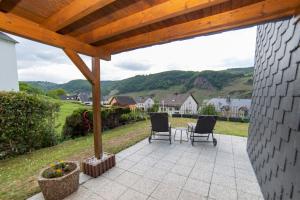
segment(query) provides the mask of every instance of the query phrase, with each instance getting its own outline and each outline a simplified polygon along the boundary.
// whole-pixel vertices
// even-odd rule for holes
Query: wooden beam
[[[21,0],[1,0],[0,3],[0,11],[6,12],[10,12],[11,10],[15,8],[20,1]]]
[[[105,6],[115,1],[116,0],[90,0],[86,1],[82,0],[75,0],[75,1],[70,3],[70,4],[51,16],[43,22],[43,25],[49,29],[55,31],[57,31],[84,17]]]
[[[110,60],[110,56],[107,51],[101,49],[97,49],[93,46],[82,42],[72,37],[59,34],[43,27],[38,24],[15,15],[10,13],[6,14],[0,11],[0,30],[36,41],[57,47],[71,49],[75,51],[86,55],[93,56],[99,56],[105,60]]]
[[[77,53],[70,49],[64,49],[65,54],[67,55],[74,64],[81,72],[90,83],[93,84],[95,80],[95,78],[93,74],[90,70],[86,65],[84,62]]]
[[[142,47],[169,42],[177,40],[208,34],[210,33],[228,30],[257,24],[272,20],[290,16],[296,14],[296,9],[300,7],[300,0],[285,0],[284,2],[280,0],[266,0],[261,2],[250,5],[226,12],[180,24],[135,36],[117,41],[101,46],[101,48],[105,48],[112,53],[117,53]]]
[[[100,59],[96,57],[92,57],[92,71],[95,77],[94,82],[92,86],[93,109],[93,124],[94,144],[94,150],[95,156],[97,159],[101,159],[103,154],[102,142],[101,127],[101,106],[100,97],[101,93],[100,88]]]
[[[192,12],[201,9],[208,7],[225,2],[230,0],[170,0],[165,2],[149,8],[145,10],[129,16],[95,29],[89,32],[79,35],[78,38],[83,41],[88,43],[92,43],[97,41],[106,39],[117,35],[126,32],[160,21],[162,21],[174,17]]]

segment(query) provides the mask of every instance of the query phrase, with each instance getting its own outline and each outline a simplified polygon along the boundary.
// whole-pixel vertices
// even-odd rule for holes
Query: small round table
[[[183,127],[176,127],[175,130],[174,137],[174,141],[180,141],[181,144],[182,142],[183,141],[188,142],[189,140],[187,128]],[[180,132],[180,140],[176,140],[176,138],[175,140],[177,132]],[[185,140],[182,139],[182,135],[184,131],[185,132],[187,137],[187,139]]]

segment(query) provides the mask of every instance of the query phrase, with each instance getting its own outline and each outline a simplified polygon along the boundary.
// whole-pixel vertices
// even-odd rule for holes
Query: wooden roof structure
[[[93,86],[94,106],[94,112],[99,111],[100,107],[98,102],[100,90],[99,84],[100,78],[100,59],[109,60],[113,54],[139,48],[218,32],[245,27],[298,14],[300,10],[300,0],[0,0],[0,30],[36,41],[61,48],[90,82]],[[96,138],[102,127],[94,127],[95,143],[95,152],[97,157],[102,152],[101,143],[101,138]],[[80,53],[93,57],[91,72],[78,55]],[[94,113],[95,121],[100,120],[100,116]]]

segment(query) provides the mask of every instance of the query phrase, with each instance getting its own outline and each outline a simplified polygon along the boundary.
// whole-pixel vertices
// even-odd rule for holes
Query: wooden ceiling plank
[[[51,30],[56,31],[57,31],[84,17],[105,6],[115,1],[116,0],[87,0],[89,1],[81,0],[75,0],[74,2],[60,10],[48,18],[43,22],[43,26],[44,26]]]
[[[62,35],[47,29],[32,21],[22,18],[10,13],[6,14],[0,11],[0,30],[23,37],[43,43],[61,48],[68,48],[80,53],[91,56],[99,56],[105,60],[110,60],[110,56],[106,51],[84,43],[72,37]]]
[[[174,17],[189,13],[194,11],[208,7],[225,2],[230,0],[170,0],[165,2],[129,16],[113,22],[104,26],[95,29],[89,32],[79,35],[78,39],[88,43],[98,42],[97,41],[109,38],[125,32],[139,28],[156,22],[165,20]]]
[[[6,12],[10,12],[11,10],[15,8],[20,1],[21,0],[1,0],[0,3],[0,11]]]
[[[124,8],[116,10],[117,11],[112,12],[104,17],[100,17],[100,18],[93,21],[87,24],[76,29],[67,34],[73,36],[78,36],[86,32],[88,32],[99,27],[107,24],[120,18],[126,17],[128,14],[129,13],[133,10],[135,11],[137,8],[137,7],[141,7],[146,3],[143,1],[138,1],[129,5]]]
[[[284,4],[281,0],[266,0],[261,2],[242,7],[237,9],[222,13],[207,17],[173,26],[142,34],[110,43],[99,47],[104,48],[113,54],[139,48],[173,41],[202,35],[211,33],[221,31],[252,25],[293,15],[298,13],[296,9],[300,7],[300,0],[285,0]]]
[[[80,71],[91,84],[94,84],[94,80],[95,80],[93,73],[91,71],[84,62],[78,54],[74,51],[70,49],[66,48],[64,49],[63,49],[65,53],[70,59],[73,63]]]

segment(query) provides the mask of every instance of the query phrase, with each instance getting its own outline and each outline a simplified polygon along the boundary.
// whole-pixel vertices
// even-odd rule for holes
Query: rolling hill
[[[253,67],[247,68],[234,68],[218,71],[212,71],[210,70],[198,72],[192,71],[169,71],[147,75],[139,75],[129,78],[117,81],[101,81],[102,96],[107,96],[119,94],[125,95],[140,96],[151,95],[159,99],[167,94],[177,92],[184,93],[188,92],[193,93],[196,98],[200,101],[207,98],[229,95],[236,98],[250,98],[252,91],[252,83]],[[91,92],[91,86],[87,80],[73,80],[63,84],[58,84],[49,82],[35,81],[25,82],[32,86],[45,91],[53,89],[62,88],[71,94],[81,92]]]

